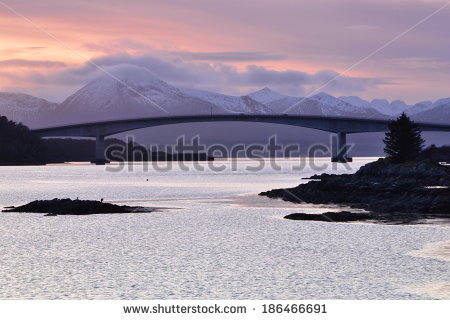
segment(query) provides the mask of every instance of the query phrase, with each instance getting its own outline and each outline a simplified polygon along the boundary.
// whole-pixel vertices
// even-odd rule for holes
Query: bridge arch
[[[336,139],[332,139],[332,161],[337,162],[346,162],[352,160],[347,155],[346,138],[346,134],[368,132],[380,132],[387,131],[390,120],[359,118],[318,116],[295,115],[261,115],[239,114],[227,114],[223,115],[194,115],[132,119],[104,121],[69,125],[55,127],[36,129],[34,131],[44,137],[68,136],[73,137],[92,137],[96,139],[95,157],[94,162],[99,164],[107,162],[104,155],[105,145],[105,137],[119,133],[145,128],[173,124],[208,122],[226,122],[233,121],[281,124],[316,129],[329,132],[336,134]],[[445,131],[450,132],[450,125],[425,123],[417,123],[423,131]]]

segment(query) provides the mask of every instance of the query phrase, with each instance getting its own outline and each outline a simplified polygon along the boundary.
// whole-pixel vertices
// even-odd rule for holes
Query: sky
[[[282,93],[295,96],[304,96],[323,91],[335,96],[356,95],[369,100],[375,98],[400,99],[409,103],[450,97],[450,2],[437,0],[237,0],[220,1],[212,0],[0,0],[0,90],[27,93],[56,102],[60,102],[107,69],[123,64],[131,64],[145,67],[163,80],[175,86],[215,91],[228,94],[245,94],[267,86]]]

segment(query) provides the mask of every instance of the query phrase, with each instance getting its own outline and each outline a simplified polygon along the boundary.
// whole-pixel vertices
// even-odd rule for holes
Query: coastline
[[[392,163],[385,158],[366,164],[353,174],[324,174],[310,176],[307,183],[303,183],[291,188],[274,189],[259,193],[260,196],[287,201],[295,203],[332,204],[348,207],[354,210],[342,211],[340,215],[332,213],[333,217],[327,217],[331,214],[326,212],[313,216],[300,212],[293,213],[284,218],[294,220],[305,220],[350,222],[356,220],[371,220],[377,223],[388,224],[416,224],[429,223],[433,220],[440,220],[444,223],[449,220],[450,200],[450,168],[430,161],[413,161],[400,164]],[[365,210],[364,214],[357,214],[354,209]]]

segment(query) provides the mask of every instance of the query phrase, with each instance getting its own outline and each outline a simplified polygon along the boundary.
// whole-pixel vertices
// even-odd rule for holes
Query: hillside
[[[38,164],[44,162],[45,148],[39,136],[31,131],[25,126],[9,120],[5,116],[0,116],[0,165],[5,164]]]

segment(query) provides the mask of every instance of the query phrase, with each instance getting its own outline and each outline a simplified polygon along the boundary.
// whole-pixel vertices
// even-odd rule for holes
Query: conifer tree
[[[403,112],[398,118],[389,124],[389,130],[385,135],[383,141],[385,144],[384,150],[388,159],[394,163],[403,163],[408,161],[412,161],[417,159],[423,147],[424,141],[421,136],[421,131],[417,124],[416,124]]]

